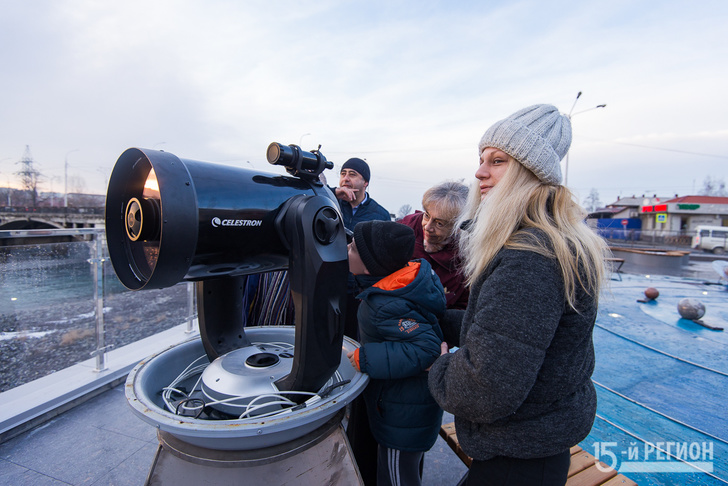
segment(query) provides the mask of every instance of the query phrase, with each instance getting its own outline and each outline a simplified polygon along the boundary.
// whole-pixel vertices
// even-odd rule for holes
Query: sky
[[[41,191],[103,193],[118,155],[131,146],[165,151],[182,158],[279,173],[283,170],[266,163],[266,147],[272,142],[301,145],[306,150],[317,148],[336,166],[325,174],[331,186],[337,185],[340,167],[349,157],[363,157],[371,166],[370,195],[393,214],[407,205],[420,210],[423,191],[444,180],[473,181],[478,161],[477,144],[487,127],[521,108],[547,102],[572,115],[573,141],[568,160],[567,184],[581,203],[596,189],[603,204],[634,195],[682,196],[699,193],[707,177],[726,180],[728,159],[728,3],[723,0],[500,1],[156,0],[105,2],[86,0],[0,0],[0,187],[18,185],[19,162],[27,147],[41,176]]]

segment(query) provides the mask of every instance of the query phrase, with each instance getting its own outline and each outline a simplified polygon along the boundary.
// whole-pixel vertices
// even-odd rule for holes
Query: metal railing
[[[108,353],[112,348],[126,345],[153,334],[186,322],[186,332],[191,334],[196,316],[194,283],[185,282],[169,288],[135,293],[124,288],[118,280],[110,263],[103,229],[92,228],[53,230],[0,230],[0,240],[13,241],[12,246],[0,246],[0,354],[4,359],[0,372],[0,392],[20,385],[85,360],[95,357],[94,373],[106,370]]]
[[[690,250],[694,231],[681,231],[631,229],[613,228],[597,228],[596,230],[599,235],[613,243],[623,246],[638,247],[656,247],[680,250]]]
[[[0,206],[0,213],[16,213],[20,214],[31,213],[43,213],[66,214],[89,214],[104,215],[105,208],[92,206],[86,207],[74,207],[52,206],[38,206],[34,207],[30,206]]]

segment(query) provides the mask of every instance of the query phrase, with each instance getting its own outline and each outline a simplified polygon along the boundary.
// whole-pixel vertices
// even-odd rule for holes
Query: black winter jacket
[[[376,220],[391,221],[391,215],[387,210],[369,196],[365,201],[359,205],[354,215],[350,202],[339,200],[339,204],[342,215],[345,228],[353,231],[357,223],[365,221]]]

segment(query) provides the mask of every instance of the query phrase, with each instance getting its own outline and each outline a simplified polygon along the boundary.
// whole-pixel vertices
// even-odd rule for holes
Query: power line
[[[598,139],[589,137],[580,136],[579,138],[595,141],[620,145],[632,146],[637,147],[670,152],[692,155],[725,159],[728,159],[728,155],[724,155],[710,154],[695,152],[673,149],[664,148],[631,143],[623,142],[619,142],[611,140]]]

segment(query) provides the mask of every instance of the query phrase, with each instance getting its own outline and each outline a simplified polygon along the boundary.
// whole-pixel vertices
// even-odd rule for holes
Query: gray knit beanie
[[[543,182],[550,185],[560,185],[562,178],[560,162],[569,150],[572,136],[570,119],[560,113],[557,108],[551,105],[542,104],[528,107],[520,110],[508,117],[495,123],[484,134],[479,144],[479,152],[488,147],[492,147],[502,150],[514,158],[531,171]]]

